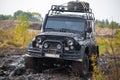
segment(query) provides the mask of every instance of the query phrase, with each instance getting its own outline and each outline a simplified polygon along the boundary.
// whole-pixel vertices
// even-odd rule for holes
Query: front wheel
[[[84,54],[83,61],[82,62],[82,66],[81,75],[83,76],[87,76],[89,72],[89,59],[87,54]]]
[[[38,59],[40,58],[30,57],[25,57],[25,68],[28,69],[32,70],[34,72],[42,72],[43,68],[43,65],[41,60]]]
[[[87,54],[84,54],[83,59],[83,61],[81,62],[73,62],[72,66],[72,70],[74,74],[75,72],[75,75],[80,75],[80,77],[87,77],[87,76],[89,72],[89,59]]]

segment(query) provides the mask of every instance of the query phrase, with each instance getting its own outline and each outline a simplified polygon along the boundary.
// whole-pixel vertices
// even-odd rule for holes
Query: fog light
[[[39,45],[39,48],[42,48],[42,45]]]
[[[74,48],[74,46],[70,46],[70,49],[73,50]]]
[[[62,47],[59,43],[57,46],[57,49],[61,49]]]
[[[48,44],[46,42],[44,45],[44,48],[48,48]]]
[[[65,50],[68,51],[69,51],[69,47],[65,47]]]
[[[40,44],[36,43],[36,47],[40,46],[38,45]]]

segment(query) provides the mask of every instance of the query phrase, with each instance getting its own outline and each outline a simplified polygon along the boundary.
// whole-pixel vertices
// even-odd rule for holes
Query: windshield
[[[85,24],[85,20],[76,18],[61,18],[63,17],[59,18],[61,17],[57,18],[56,17],[54,18],[48,18],[48,19],[45,26],[45,31],[58,31],[71,32],[80,32],[78,33],[84,32]]]

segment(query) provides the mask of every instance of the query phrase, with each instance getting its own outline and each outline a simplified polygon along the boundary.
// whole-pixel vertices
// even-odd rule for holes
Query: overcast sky
[[[46,13],[47,13],[50,8],[52,4],[61,4],[65,3],[69,1],[72,1],[70,0],[0,0],[0,14],[13,15],[13,13],[17,11],[18,10],[20,10],[32,12],[37,12],[41,13],[43,17],[44,17]],[[96,19],[101,19],[99,20],[105,19],[109,19],[110,21],[112,20],[116,21],[120,23],[120,0],[80,0],[82,1],[86,1],[90,3],[90,7],[92,8],[95,15]]]

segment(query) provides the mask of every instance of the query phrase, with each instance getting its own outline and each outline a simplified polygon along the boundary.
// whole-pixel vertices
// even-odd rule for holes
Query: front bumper
[[[76,51],[70,52],[71,51],[63,52],[58,54],[56,53],[57,54],[53,53],[46,53],[42,52],[42,49],[38,48],[30,48],[26,51],[28,52],[25,56],[33,57],[37,57],[41,58],[45,57],[52,58],[57,58],[67,60],[81,61],[82,61],[82,55],[80,54],[81,52],[80,51]]]

